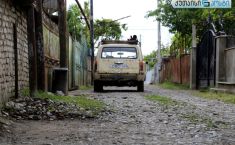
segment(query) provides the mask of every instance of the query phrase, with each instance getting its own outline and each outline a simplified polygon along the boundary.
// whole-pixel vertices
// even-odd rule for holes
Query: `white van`
[[[144,90],[144,83],[146,72],[146,68],[145,63],[143,60],[141,49],[137,40],[129,40],[125,41],[117,40],[103,40],[100,46],[99,46],[95,62],[94,71],[94,92],[98,92],[103,90],[103,86],[137,86],[137,91],[143,92]]]

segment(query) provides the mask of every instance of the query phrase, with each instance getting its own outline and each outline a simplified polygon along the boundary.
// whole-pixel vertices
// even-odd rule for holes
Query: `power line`
[[[156,30],[158,29],[126,29],[129,30],[144,30],[149,31]]]

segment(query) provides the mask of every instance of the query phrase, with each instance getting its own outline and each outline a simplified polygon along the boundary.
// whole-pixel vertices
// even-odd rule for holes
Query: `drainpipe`
[[[19,92],[18,83],[18,56],[17,41],[17,23],[15,24],[13,24],[13,30],[14,44],[14,50],[15,64],[15,98],[18,98],[18,90]]]

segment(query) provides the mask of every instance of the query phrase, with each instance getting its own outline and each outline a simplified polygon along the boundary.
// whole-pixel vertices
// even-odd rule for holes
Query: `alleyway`
[[[94,98],[104,101],[112,111],[103,114],[97,119],[80,120],[44,121],[21,121],[14,124],[14,134],[7,139],[0,143],[0,145],[107,145],[116,144],[127,145],[134,144],[159,145],[164,144],[201,145],[230,145],[235,144],[235,106],[217,101],[207,100],[192,96],[192,92],[188,90],[169,90],[161,89],[155,86],[146,86],[144,93],[135,92],[136,88],[119,88],[113,87],[105,88],[106,91],[102,93],[95,93],[91,90],[69,92],[72,95],[88,94]],[[174,103],[170,105],[164,105],[160,103],[147,100],[145,96],[153,94],[173,98]]]

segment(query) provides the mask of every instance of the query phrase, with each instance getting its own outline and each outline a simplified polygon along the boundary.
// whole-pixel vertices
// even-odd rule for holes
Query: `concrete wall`
[[[235,37],[227,36],[220,36],[216,38],[216,76],[216,81],[219,83],[224,83],[222,82],[230,83],[234,83],[235,85]],[[218,85],[217,86],[218,88]]]
[[[225,54],[225,62],[226,66],[225,73],[226,77],[224,78],[226,78],[226,82],[235,83],[235,44],[231,43],[235,41],[235,38],[230,38],[228,39],[227,40],[227,47],[224,51],[226,52],[224,52]]]
[[[18,76],[19,90],[26,88],[29,84],[28,75],[29,77],[28,64],[28,52],[27,29],[27,25],[26,14],[18,8],[16,9],[9,0],[0,0],[0,104],[1,104],[6,101],[11,97],[14,96],[15,88],[15,66],[14,43],[14,32],[13,25],[16,24],[17,34],[17,39],[18,59]]]

